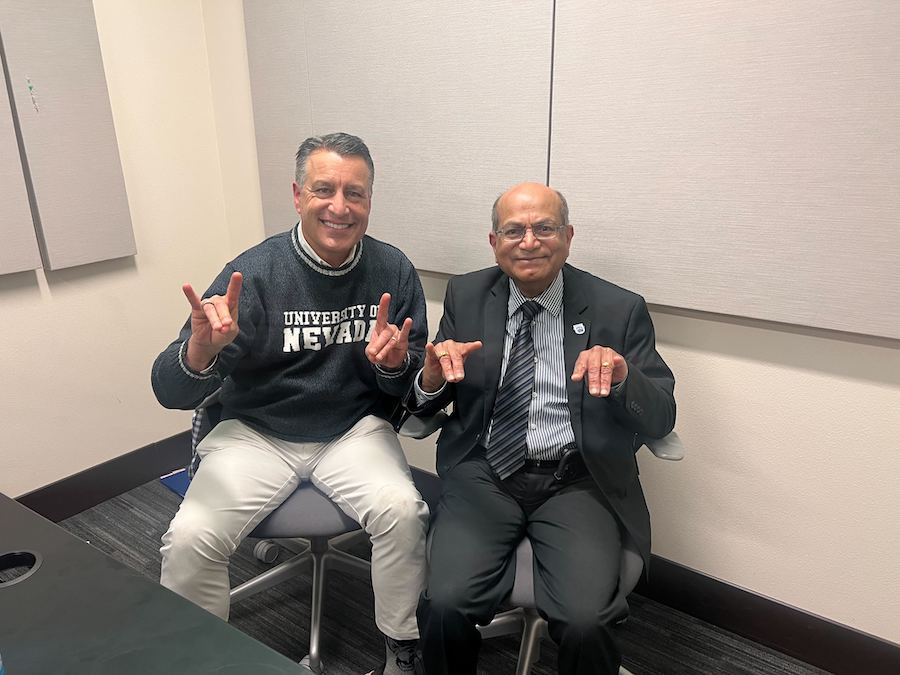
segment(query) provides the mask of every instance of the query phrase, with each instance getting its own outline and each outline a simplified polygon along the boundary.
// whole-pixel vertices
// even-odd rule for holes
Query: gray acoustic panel
[[[466,272],[494,262],[487,240],[490,223],[490,207],[497,194],[516,181],[546,179],[552,15],[552,2],[512,0],[493,2],[466,0],[444,3],[388,0],[361,2],[304,1],[305,15],[317,18],[307,31],[313,121],[317,131],[341,129],[357,133],[368,142],[376,163],[376,179],[370,233],[402,248],[419,269],[453,273]]]
[[[136,250],[91,0],[0,0],[0,21],[13,96],[18,115],[37,209],[36,224],[42,235],[46,268],[57,269],[135,254]]]
[[[314,133],[345,131],[361,136],[370,147],[377,169],[369,233],[401,247],[420,269],[456,273],[493,263],[487,240],[492,200],[508,186],[523,180],[546,180],[552,16],[552,2],[511,0],[487,3],[473,0],[445,3],[386,0],[367,2],[305,0],[295,3],[306,30],[293,37],[272,30],[256,38],[251,36],[252,22],[265,3],[245,3],[249,52],[256,40],[272,51],[267,66],[282,70],[268,82],[292,82],[291,88],[280,93],[301,101],[304,94],[291,51],[272,47],[272,42],[306,45],[309,112]],[[274,122],[257,97],[261,89],[259,72],[251,55],[251,73],[263,191],[267,190],[267,156],[282,151],[284,123]],[[269,22],[293,27],[294,20],[278,11]],[[280,147],[267,149],[271,141]]]
[[[0,69],[0,206],[0,274],[12,273],[39,268],[41,264],[40,256],[31,215],[26,187],[5,79]]]
[[[304,17],[308,17],[299,0],[244,0],[244,14],[264,221],[266,234],[272,234],[286,230],[299,219],[293,204],[291,184],[295,173],[294,157],[300,143],[313,133],[309,94]],[[320,18],[315,17],[314,25],[319,26]]]
[[[550,182],[569,196],[574,226],[573,262],[642,293],[653,303],[846,331],[900,338],[900,65],[900,3],[879,0],[709,1],[658,2],[649,0],[609,3],[557,0],[557,13]]]

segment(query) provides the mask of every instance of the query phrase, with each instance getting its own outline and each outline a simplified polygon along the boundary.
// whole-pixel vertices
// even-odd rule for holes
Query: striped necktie
[[[533,317],[543,308],[536,301],[526,301],[520,307],[522,320],[515,335],[508,359],[507,368],[495,402],[489,446],[486,452],[486,459],[502,481],[524,466],[528,417],[534,383],[535,365],[535,356],[531,330]]]

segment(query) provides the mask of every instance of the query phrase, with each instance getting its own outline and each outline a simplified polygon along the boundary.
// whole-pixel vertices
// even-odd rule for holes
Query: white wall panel
[[[0,23],[12,87],[39,217],[35,223],[42,233],[46,268],[57,269],[135,254],[135,246],[91,0],[0,0]]]
[[[576,233],[572,261],[615,282],[640,291],[653,303],[900,338],[900,82],[900,3],[871,0],[797,0],[793,2],[650,1],[604,3],[558,0],[550,182],[569,197]]]
[[[28,198],[5,79],[0,76],[0,206],[0,270],[0,274],[12,273],[39,268],[41,264]]]
[[[301,34],[285,11],[273,13],[267,24],[283,28],[254,35],[256,18],[266,4],[247,1],[245,7],[258,143],[267,223],[279,208],[264,195],[276,181],[269,169],[269,157],[291,151],[285,131],[291,125],[267,110],[268,94],[259,100],[260,90],[275,90],[278,83],[290,83],[276,95],[292,98],[302,115],[303,84],[295,54],[284,44],[306,44],[309,112],[314,134],[343,131],[361,136],[370,147],[377,168],[369,234],[400,246],[420,269],[448,272],[469,271],[494,261],[487,243],[491,205],[496,195],[514,182],[546,179],[552,4],[549,0],[528,1],[429,3],[389,0],[366,2],[304,0],[295,4],[306,29]],[[271,48],[266,65],[280,72],[262,85],[259,51]],[[278,105],[291,119],[291,107],[281,99]]]
[[[265,230],[268,235],[287,229],[298,220],[293,204],[291,184],[295,170],[294,156],[300,143],[314,132],[311,117],[304,22],[308,16],[300,0],[244,0],[244,13],[261,192]],[[322,19],[316,16],[314,21],[317,26]]]

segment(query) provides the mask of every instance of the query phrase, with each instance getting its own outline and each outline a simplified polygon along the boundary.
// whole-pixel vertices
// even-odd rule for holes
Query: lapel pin
[[[585,333],[585,325],[582,323],[578,323],[573,325],[573,329],[576,334],[581,335]]]

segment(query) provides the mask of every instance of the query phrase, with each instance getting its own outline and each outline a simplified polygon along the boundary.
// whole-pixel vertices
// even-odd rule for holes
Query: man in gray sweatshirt
[[[362,526],[372,539],[372,577],[377,625],[387,638],[385,674],[412,672],[417,631],[415,608],[424,583],[427,507],[414,486],[401,447],[387,418],[421,364],[427,331],[424,294],[412,263],[396,248],[366,235],[375,169],[367,147],[358,137],[340,133],[306,139],[299,148],[293,194],[300,222],[289,231],[270,237],[229,263],[201,298],[188,283],[182,287],[192,311],[178,338],[157,357],[152,370],[152,387],[162,406],[191,410],[216,389],[221,389],[222,420],[197,447],[202,460],[180,508],[163,537],[161,583],[226,620],[229,612],[228,559],[245,536],[294,491],[301,480],[310,480]]]

